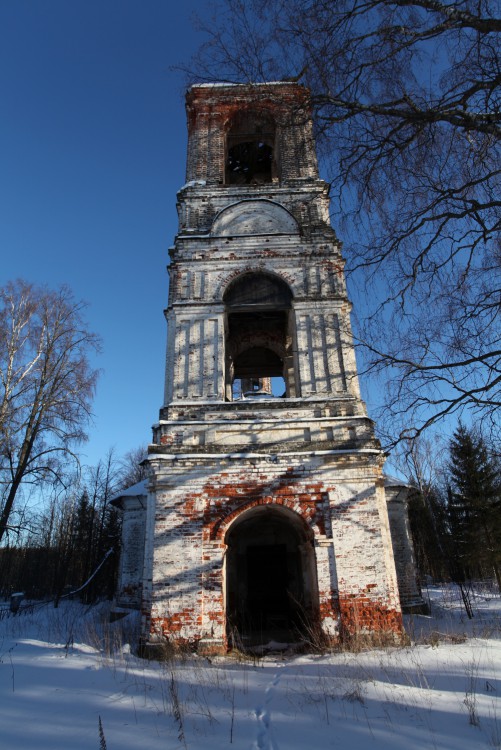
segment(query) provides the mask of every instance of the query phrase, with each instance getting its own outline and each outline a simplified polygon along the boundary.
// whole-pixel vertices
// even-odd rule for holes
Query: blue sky
[[[169,68],[187,59],[203,39],[192,29],[191,15],[206,4],[192,0],[0,0],[0,284],[18,277],[55,287],[66,282],[78,298],[88,301],[88,326],[103,338],[103,354],[95,361],[102,371],[94,406],[95,419],[83,450],[85,463],[94,464],[114,445],[119,455],[151,439],[151,424],[157,419],[163,396],[166,327],[162,311],[168,300],[167,252],[177,230],[176,193],[185,180],[186,134],[182,76]]]
[[[95,362],[102,371],[94,404],[94,418],[88,441],[82,448],[82,462],[93,465],[113,447],[118,456],[151,440],[151,427],[162,404],[165,360],[166,326],[163,314],[168,295],[167,254],[177,230],[176,193],[185,180],[186,136],[183,75],[171,68],[188,60],[205,38],[194,30],[192,19],[195,12],[204,13],[210,4],[204,0],[57,0],[0,0],[0,284],[19,277],[54,287],[68,283],[77,298],[87,300],[89,328],[103,337],[103,353]],[[363,380],[365,397],[371,393]]]

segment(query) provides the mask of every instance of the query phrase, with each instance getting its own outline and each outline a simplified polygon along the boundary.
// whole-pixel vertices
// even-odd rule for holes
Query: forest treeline
[[[480,579],[496,581],[501,591],[501,475],[498,456],[486,439],[474,429],[460,423],[444,451],[424,442],[414,444],[407,465],[411,490],[408,509],[418,571],[422,583],[429,581],[452,581],[460,585],[467,612],[469,608],[468,588],[471,581]],[[120,546],[120,515],[109,501],[114,495],[144,478],[144,468],[141,464],[146,449],[138,448],[119,460],[111,453],[95,467],[88,469],[64,491],[51,496],[41,512],[25,517],[19,524],[23,531],[10,536],[0,551],[0,590],[4,597],[15,591],[23,591],[27,599],[52,598],[57,601],[64,594],[80,589],[78,595],[83,601],[92,602],[99,598],[112,598],[115,588]]]
[[[82,467],[81,447],[87,438],[87,430],[92,418],[92,403],[99,374],[93,363],[101,348],[100,338],[89,329],[85,316],[86,304],[76,298],[66,285],[54,289],[18,278],[0,287],[0,595],[23,591],[27,598],[53,597],[56,601],[67,592],[79,589],[79,595],[86,601],[113,594],[119,553],[120,519],[110,501],[116,493],[140,480],[144,470],[140,463],[146,454],[142,448],[131,451],[119,460],[111,450],[95,467]]]
[[[79,598],[88,603],[100,598],[112,598],[115,589],[120,549],[120,513],[109,501],[120,491],[144,478],[144,468],[140,465],[146,451],[139,447],[118,460],[112,451],[94,467],[83,470],[80,476],[73,478],[63,490],[59,487],[41,503],[43,507],[39,512],[26,509],[17,521],[16,532],[9,535],[0,549],[0,592],[5,598],[14,592],[22,592],[27,599],[53,599],[57,602],[61,597],[77,590]]]

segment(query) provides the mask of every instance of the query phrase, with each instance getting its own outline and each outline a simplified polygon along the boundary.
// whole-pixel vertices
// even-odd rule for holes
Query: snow
[[[396,487],[409,488],[412,486],[404,480],[398,478],[384,472],[384,482],[385,486],[390,487]]]
[[[137,624],[133,616],[108,624],[109,603],[86,607],[74,601],[25,609],[14,617],[0,602],[0,694],[1,718],[0,749],[89,750],[100,747],[98,726],[101,719],[107,750],[179,750],[214,750],[224,748],[252,750],[294,750],[336,748],[391,750],[501,748],[501,599],[486,591],[474,599],[475,619],[467,621],[455,588],[430,589],[432,616],[408,616],[407,627],[413,643],[404,647],[326,654],[295,655],[283,644],[274,644],[276,651],[265,656],[205,658],[187,654],[161,662],[143,660],[132,654],[129,643],[134,641]]]
[[[161,425],[198,424],[208,425],[219,424],[227,425],[235,416],[229,411],[230,417],[226,419],[194,420],[160,420],[152,427],[157,427]],[[277,424],[277,417],[273,418],[247,418],[242,416],[239,420],[246,423],[259,424]],[[311,423],[311,417],[297,417],[285,418],[280,414],[280,424]],[[332,421],[346,422],[346,416],[330,416],[328,417],[315,417],[315,422],[334,422]],[[354,415],[349,417],[350,421],[366,421],[367,417],[363,415]],[[402,482],[398,482],[397,478],[393,478],[400,487]],[[270,396],[270,399],[275,398],[277,402],[281,400],[276,397]],[[232,403],[243,403],[241,401]]]
[[[158,459],[166,461],[176,461],[180,459],[192,459],[196,457],[205,458],[237,459],[244,458],[262,458],[264,454],[255,452],[231,453],[181,453],[171,454],[155,453],[149,454],[149,459]],[[303,455],[310,457],[325,455],[368,454],[380,455],[381,451],[377,449],[338,449],[310,451],[301,451],[301,455],[296,451],[281,451],[279,455],[282,457]],[[278,454],[268,454],[270,457]]]
[[[147,480],[143,480],[123,490],[112,498],[110,502],[117,500],[123,497],[135,497],[142,496],[147,494]]]
[[[207,185],[206,180],[200,179],[198,180],[191,180],[187,182],[180,188],[178,192],[180,192],[188,188],[195,187],[203,187]]]
[[[193,84],[189,89],[204,88],[218,88],[238,87],[257,86],[264,87],[264,86],[291,85],[291,81],[267,81],[265,82],[250,82],[246,83],[224,82],[210,82]]]

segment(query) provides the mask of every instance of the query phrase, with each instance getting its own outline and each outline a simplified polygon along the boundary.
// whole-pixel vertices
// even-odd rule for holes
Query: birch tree
[[[52,290],[19,280],[0,288],[0,541],[7,532],[17,528],[12,519],[22,485],[62,481],[67,463],[78,460],[74,449],[86,438],[85,428],[91,415],[91,405],[98,374],[90,360],[91,355],[99,350],[99,338],[87,329],[83,316],[85,304],[76,301],[68,287]]]

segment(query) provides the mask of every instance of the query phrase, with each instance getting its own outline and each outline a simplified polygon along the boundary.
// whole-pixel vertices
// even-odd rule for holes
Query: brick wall
[[[358,634],[395,636],[401,632],[401,616],[382,476],[383,457],[359,390],[340,244],[330,223],[328,186],[319,178],[308,101],[308,92],[298,84],[278,83],[255,86],[200,85],[191,88],[187,96],[188,131],[187,182],[178,193],[179,232],[171,250],[167,356],[164,403],[149,451],[150,482],[145,525],[144,575],[142,582],[143,640],[146,645],[166,640],[196,644],[207,651],[223,651],[229,644],[232,617],[253,619],[252,604],[238,605],[239,577],[245,571],[244,597],[250,603],[260,586],[249,571],[254,553],[247,532],[258,546],[262,518],[281,540],[271,556],[300,602],[283,604],[282,612],[298,619],[300,605],[309,623],[327,642]],[[248,356],[241,371],[248,377],[283,376],[287,397],[260,401],[233,401],[232,383],[241,354]],[[284,291],[271,306],[253,298],[244,304],[229,302],[227,293],[237,279],[244,300],[247,278],[255,290],[266,277],[268,287]],[[252,174],[250,158],[242,172],[236,155],[249,136],[251,147],[272,149],[272,163]],[[253,356],[273,372],[254,372]]]
[[[388,483],[385,489],[391,533],[392,545],[398,576],[399,592],[402,609],[406,611],[416,611],[424,608],[424,602],[418,580],[413,545],[407,511],[407,504],[408,488],[405,486]]]
[[[224,185],[225,165],[225,137],[233,117],[247,110],[251,113],[260,113],[268,119],[272,118],[275,122],[277,151],[276,160],[279,166],[279,184],[285,184],[293,180],[318,177],[318,169],[312,133],[312,126],[308,101],[308,92],[301,86],[281,83],[262,86],[257,97],[255,86],[192,86],[187,95],[188,145],[186,181],[203,180],[210,186]]]
[[[208,640],[226,648],[225,615],[225,541],[233,523],[244,514],[269,506],[283,508],[298,517],[312,535],[318,592],[318,616],[326,639],[335,640],[341,628],[350,633],[355,627],[362,632],[400,632],[401,622],[394,566],[384,551],[385,539],[381,529],[381,493],[375,491],[375,475],[379,473],[377,456],[362,453],[357,458],[336,455],[312,456],[299,454],[273,458],[266,456],[213,458],[199,456],[174,460],[162,456],[150,458],[156,476],[156,502],[154,526],[152,578],[145,609],[148,614],[151,604],[150,637],[154,640],[159,636],[191,643]]]

